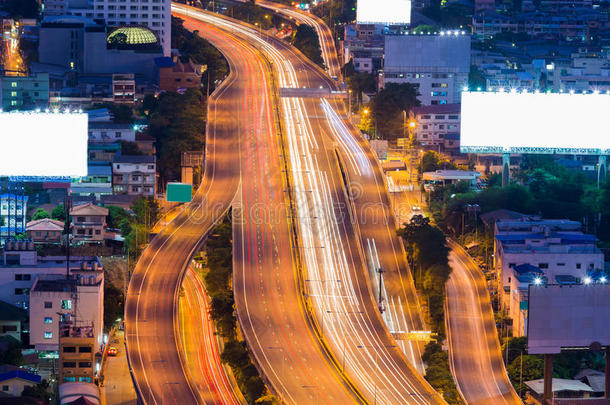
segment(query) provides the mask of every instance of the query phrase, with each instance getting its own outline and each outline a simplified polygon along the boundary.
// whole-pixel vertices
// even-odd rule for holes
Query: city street
[[[136,393],[133,385],[133,381],[130,374],[126,354],[124,340],[124,331],[117,330],[111,338],[110,346],[118,349],[118,356],[109,356],[106,358],[104,375],[104,385],[101,389],[101,396],[105,397],[106,405],[137,405],[137,400]]]

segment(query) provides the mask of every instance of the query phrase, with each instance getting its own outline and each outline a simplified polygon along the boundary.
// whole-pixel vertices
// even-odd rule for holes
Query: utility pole
[[[66,240],[66,278],[69,279],[70,277],[70,259],[71,239],[70,241],[71,227],[70,212],[72,207],[72,203],[71,198],[69,191],[64,199],[64,211],[66,216],[64,226],[64,232]]]

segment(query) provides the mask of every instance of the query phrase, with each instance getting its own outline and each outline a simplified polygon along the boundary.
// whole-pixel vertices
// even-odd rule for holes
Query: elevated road
[[[188,378],[188,373],[184,369],[177,323],[178,293],[185,272],[192,258],[216,223],[228,209],[237,191],[240,179],[239,166],[235,164],[235,152],[244,133],[249,133],[252,125],[234,113],[241,108],[240,99],[247,85],[247,78],[241,78],[235,66],[231,66],[231,72],[229,76],[209,99],[205,168],[203,180],[191,203],[153,239],[140,258],[133,273],[127,294],[125,316],[128,357],[137,392],[145,404],[194,404],[215,403],[206,400]]]
[[[451,248],[450,263],[453,271],[447,284],[447,332],[449,343],[450,363],[459,389],[466,402],[470,405],[518,405],[522,403],[509,381],[503,362],[485,277],[469,255],[457,243],[449,242]]]
[[[346,195],[344,181],[336,155],[336,143],[325,114],[317,115],[309,103],[313,103],[322,111],[323,100],[315,98],[290,98],[280,99],[283,127],[288,147],[290,179],[294,189],[299,248],[303,261],[308,305],[313,309],[325,339],[332,349],[350,379],[368,401],[382,403],[444,403],[440,397],[408,362],[390,334],[379,314],[376,303],[367,281],[364,249],[359,244]],[[306,88],[333,87],[332,81],[291,47],[241,23],[191,10],[188,15],[212,22],[217,26],[260,47],[273,64],[278,86],[282,88]],[[309,402],[326,391],[317,385],[304,383],[302,388],[310,391]],[[291,403],[299,403],[285,394],[281,399]],[[258,293],[245,291],[253,297]],[[238,297],[238,314],[240,306]]]
[[[200,277],[196,274],[194,269],[189,268],[183,280],[181,296],[179,300],[179,316],[180,332],[186,368],[194,385],[201,394],[204,403],[208,403],[232,405],[243,405],[247,404],[240,391],[234,378],[230,378],[228,367],[220,362],[220,350],[219,339],[216,335],[214,323],[210,316],[210,301],[207,295]]]
[[[219,17],[175,4],[174,13],[185,19],[185,27],[196,30],[223,53],[244,83],[243,93],[238,98],[239,105],[232,113],[251,124],[251,130],[244,134],[242,144],[233,153],[235,164],[242,173],[239,193],[233,208],[234,287],[237,312],[241,328],[258,365],[275,393],[286,403],[359,403],[358,398],[323,354],[317,338],[313,334],[300,302],[290,224],[281,144],[271,97],[271,70],[259,50],[237,36]]]

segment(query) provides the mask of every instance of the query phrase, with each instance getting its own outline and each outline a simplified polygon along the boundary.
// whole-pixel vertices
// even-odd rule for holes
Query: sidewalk
[[[106,361],[104,375],[104,386],[100,389],[103,404],[110,405],[137,405],[137,399],[131,376],[129,372],[125,349],[124,338],[124,331],[117,331],[110,339],[110,346],[118,348],[118,355],[114,357],[108,356]]]

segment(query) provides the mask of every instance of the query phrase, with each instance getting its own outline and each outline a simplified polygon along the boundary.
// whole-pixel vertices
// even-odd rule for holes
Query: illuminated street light
[[[536,285],[540,285],[542,283],[542,279],[540,277],[536,277],[535,279],[534,277],[534,284]]]
[[[592,280],[591,278],[587,276],[587,277],[584,278],[584,284],[588,285],[591,284]]]
[[[604,276],[602,276],[599,281],[602,283],[606,283],[607,282],[607,278]]]

